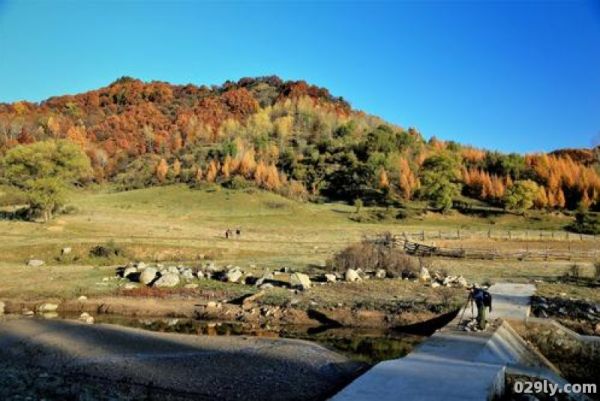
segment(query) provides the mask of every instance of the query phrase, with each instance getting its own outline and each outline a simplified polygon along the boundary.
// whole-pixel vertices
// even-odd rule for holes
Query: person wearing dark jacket
[[[475,302],[477,309],[477,322],[479,330],[485,330],[487,326],[488,316],[492,309],[492,296],[486,289],[475,286],[472,287],[470,294],[471,302]]]

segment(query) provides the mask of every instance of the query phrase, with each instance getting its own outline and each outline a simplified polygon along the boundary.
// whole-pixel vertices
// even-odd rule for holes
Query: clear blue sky
[[[104,86],[123,75],[179,83],[214,84],[249,76],[277,74],[285,79],[303,79],[327,88],[350,101],[354,107],[379,116],[405,127],[416,126],[427,137],[432,135],[492,149],[527,152],[565,147],[588,147],[600,131],[600,6],[598,1],[422,2],[266,2],[120,1],[70,1],[0,0],[0,102],[23,100],[39,101],[53,95],[76,93]]]

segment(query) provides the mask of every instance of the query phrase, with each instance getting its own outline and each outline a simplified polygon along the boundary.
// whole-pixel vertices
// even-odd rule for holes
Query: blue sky
[[[97,1],[72,1],[0,0],[0,102],[23,100],[39,101],[53,95],[81,92],[103,86],[123,75],[178,83],[215,84],[244,77],[276,74],[285,79],[302,79],[329,88],[333,94],[345,97],[355,107],[405,127],[416,126],[423,134],[504,151],[530,152],[565,147],[589,147],[600,132],[600,4],[596,1],[517,1],[343,2],[305,2]]]

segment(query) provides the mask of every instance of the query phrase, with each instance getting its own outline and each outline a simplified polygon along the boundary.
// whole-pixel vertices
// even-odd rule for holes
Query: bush
[[[89,254],[90,257],[105,258],[109,258],[126,256],[124,250],[119,246],[112,240],[103,245],[97,245],[90,249]]]
[[[331,263],[333,271],[344,271],[350,268],[356,269],[361,268],[366,271],[373,271],[379,269],[385,269],[390,276],[395,277],[403,277],[416,275],[419,269],[419,264],[417,259],[405,253],[400,249],[394,248],[389,234],[384,234],[374,241],[364,240],[363,241],[349,246],[335,255]]]
[[[243,177],[238,175],[235,175],[229,180],[223,183],[223,187],[236,190],[241,190],[253,187],[254,186],[254,182],[247,180]]]
[[[595,235],[600,234],[600,218],[597,214],[584,211],[578,211],[575,216],[575,221],[568,226],[567,227],[568,230],[578,233],[585,234]]]

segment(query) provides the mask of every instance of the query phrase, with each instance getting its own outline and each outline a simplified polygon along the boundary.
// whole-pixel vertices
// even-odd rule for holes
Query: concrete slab
[[[533,363],[533,358],[522,340],[504,324],[495,327],[490,331],[473,333],[457,330],[456,319],[444,329],[436,333],[405,357],[390,361],[379,363],[332,398],[333,401],[356,401],[421,400],[425,401],[444,400],[487,400],[500,391],[504,382],[504,372],[507,366]],[[493,311],[490,318],[524,319],[528,316],[530,296],[536,291],[534,286],[526,284],[499,283],[490,288],[493,298]],[[468,311],[465,317],[471,317]]]
[[[491,318],[500,318],[512,320],[523,320],[529,316],[530,306],[530,299],[535,293],[535,286],[531,284],[498,283],[490,286],[489,291],[492,295],[493,304],[492,312],[490,315]]]

